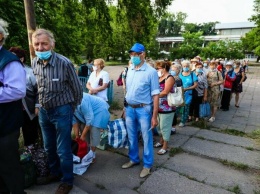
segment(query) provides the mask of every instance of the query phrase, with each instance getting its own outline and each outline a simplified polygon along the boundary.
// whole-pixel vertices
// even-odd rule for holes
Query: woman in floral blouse
[[[174,116],[175,108],[168,105],[167,98],[167,96],[169,92],[173,92],[173,88],[175,81],[174,77],[168,72],[170,71],[171,63],[168,61],[160,61],[156,63],[156,68],[158,72],[160,88],[159,101],[159,110],[158,115],[159,129],[161,137],[160,142],[158,142],[153,146],[157,148],[162,147],[157,153],[157,154],[162,155],[166,153],[167,151],[168,143],[170,139],[171,130],[172,126],[172,121]]]

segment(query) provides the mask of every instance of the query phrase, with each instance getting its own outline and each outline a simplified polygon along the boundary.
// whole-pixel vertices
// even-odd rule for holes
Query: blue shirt
[[[157,95],[160,93],[159,88],[159,80],[157,72],[155,69],[145,63],[138,69],[137,71],[133,65],[128,69],[128,71],[126,81],[126,92],[127,90],[126,97],[126,101],[130,104],[134,105],[143,103],[144,104],[151,104],[153,101],[152,96]]]
[[[198,82],[198,78],[194,72],[192,72],[187,76],[182,75],[182,73],[179,74],[179,78],[182,80],[183,86],[184,89],[190,87],[194,85],[194,82]],[[185,104],[190,104],[192,99],[192,90],[187,90],[184,94],[185,100]]]
[[[77,119],[81,122],[88,126],[93,126],[97,128],[106,129],[110,118],[110,114],[108,110],[109,106],[104,100],[98,97],[90,95],[91,94],[85,93],[84,92],[83,97],[83,98],[80,105],[78,105],[74,113],[73,120],[73,124],[77,123]]]

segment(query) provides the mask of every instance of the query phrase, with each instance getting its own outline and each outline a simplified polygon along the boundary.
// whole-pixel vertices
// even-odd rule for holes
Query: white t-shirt
[[[103,84],[105,83],[109,83],[109,74],[105,71],[101,70],[101,71],[97,77],[96,75],[96,71],[94,71],[91,73],[89,78],[88,81],[93,89],[95,89],[99,87],[100,87],[99,84],[100,79],[103,79]],[[107,87],[106,89],[101,91],[96,94],[95,95],[105,100],[106,101],[108,101],[107,94]]]

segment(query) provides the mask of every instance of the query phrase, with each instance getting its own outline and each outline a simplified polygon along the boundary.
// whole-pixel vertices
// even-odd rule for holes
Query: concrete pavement
[[[139,174],[142,168],[142,163],[129,169],[122,169],[121,165],[128,161],[127,153],[128,149],[110,149],[105,151],[97,150],[97,161],[89,167],[86,173],[81,176],[75,176],[75,187],[71,193],[108,194],[154,194],[161,193],[172,194],[176,193],[183,194],[196,193],[200,194],[205,193],[236,193],[253,194],[260,193],[260,187],[259,183],[260,175],[260,143],[246,136],[256,130],[260,130],[260,109],[258,105],[260,105],[259,97],[260,93],[260,68],[251,67],[248,75],[248,79],[243,83],[244,91],[241,95],[240,102],[240,108],[236,108],[232,99],[229,112],[218,111],[216,121],[209,126],[208,129],[202,129],[189,125],[182,128],[177,128],[177,134],[171,136],[169,144],[169,151],[166,155],[160,156],[156,154],[158,150],[154,150],[155,161],[152,174],[146,178],[139,178]],[[118,102],[122,105],[123,99],[123,94],[122,87],[118,87],[115,82],[124,66],[114,66],[103,69],[109,72],[110,76],[114,81],[114,100]],[[57,185],[52,185],[48,186],[35,186],[28,189],[28,193],[54,193]],[[227,131],[234,131],[243,132],[241,137],[234,134],[226,134]],[[121,111],[114,111],[114,118],[119,117]],[[142,158],[142,146],[140,143],[140,155]],[[170,156],[174,151],[178,151],[176,155]],[[158,140],[160,137],[154,137]]]

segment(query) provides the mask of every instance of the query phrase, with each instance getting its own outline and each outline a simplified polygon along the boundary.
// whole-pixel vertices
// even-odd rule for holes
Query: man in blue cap
[[[154,161],[153,150],[153,138],[151,129],[157,126],[158,122],[157,118],[159,102],[159,82],[158,75],[155,69],[148,65],[145,61],[145,47],[139,43],[135,43],[129,52],[131,59],[132,65],[133,66],[129,67],[128,74],[126,80],[126,103],[125,107],[126,115],[126,123],[129,141],[129,154],[130,161],[126,163],[122,166],[123,170],[129,168],[140,163],[139,155],[138,140],[138,132],[140,128],[143,140],[144,147],[143,156],[143,168],[140,174],[141,178],[145,177],[150,174],[151,169]]]

